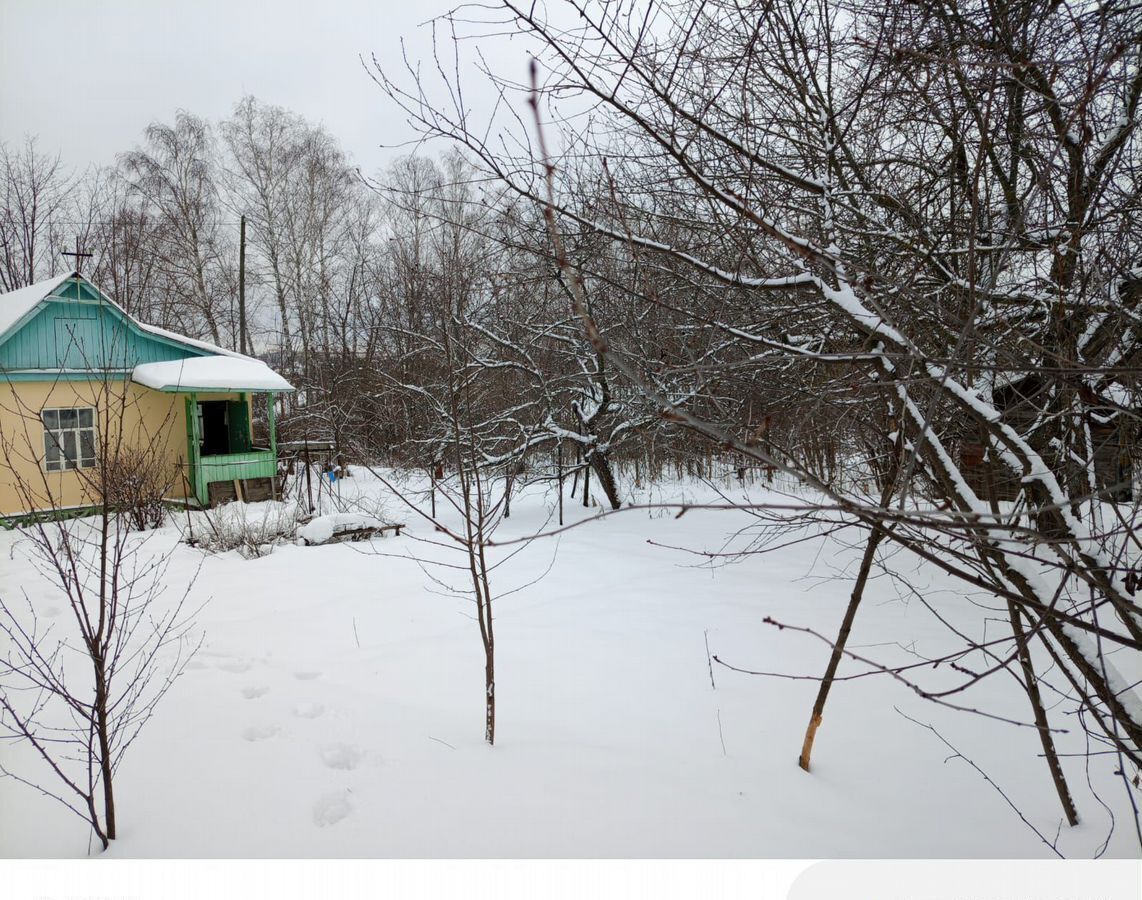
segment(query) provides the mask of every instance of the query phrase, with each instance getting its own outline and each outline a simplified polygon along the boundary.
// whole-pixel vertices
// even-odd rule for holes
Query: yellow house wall
[[[61,472],[47,472],[44,468],[44,432],[39,413],[45,408],[96,407],[96,452],[114,453],[117,448],[144,448],[157,455],[162,469],[172,484],[166,496],[175,501],[191,495],[185,480],[187,449],[185,395],[154,391],[129,381],[84,381],[22,382],[0,383],[0,516],[12,516],[35,511],[90,506],[99,502],[95,479],[99,467]],[[237,399],[238,394],[200,394],[198,400]]]

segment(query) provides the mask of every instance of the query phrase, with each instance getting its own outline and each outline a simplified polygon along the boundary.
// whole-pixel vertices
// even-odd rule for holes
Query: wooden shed
[[[1111,502],[1129,502],[1133,500],[1134,461],[1138,455],[1138,418],[1124,392],[1109,391],[1104,395],[1089,394],[1085,407],[1095,463],[1095,478],[1100,497]],[[1040,420],[1041,410],[1048,408],[1049,381],[1035,374],[1027,374],[993,390],[993,401],[1005,421],[1026,437],[1035,449],[1045,451],[1050,432]],[[970,487],[983,498],[993,492],[996,500],[1012,501],[1020,494],[1021,473],[1016,473],[1001,460],[992,458],[977,436],[965,433],[960,442],[961,471]]]

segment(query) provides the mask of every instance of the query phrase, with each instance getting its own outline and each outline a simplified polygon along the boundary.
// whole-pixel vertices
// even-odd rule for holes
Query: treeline
[[[59,255],[77,244],[92,255],[83,271],[136,317],[232,349],[242,349],[239,301],[241,219],[246,223],[245,284],[248,350],[267,357],[307,384],[334,357],[345,364],[375,355],[380,335],[373,318],[387,278],[380,248],[384,246],[381,199],[363,183],[333,135],[289,112],[247,96],[228,119],[212,123],[189,112],[180,112],[172,123],[151,123],[137,148],[120,153],[115,166],[74,173],[30,138],[21,147],[3,147],[2,289],[11,290],[51,275],[72,262]]]
[[[172,123],[152,123],[138,147],[120,154],[115,166],[76,173],[32,139],[3,149],[2,288],[9,291],[51,275],[73,262],[60,254],[78,246],[91,255],[83,271],[132,314],[150,323],[265,358],[298,386],[279,419],[285,437],[331,438],[350,452],[378,459],[430,467],[442,458],[450,438],[449,417],[441,406],[446,379],[461,378],[483,459],[514,477],[540,456],[544,473],[590,471],[599,490],[617,507],[622,498],[611,461],[619,458],[650,478],[668,465],[702,472],[711,451],[662,414],[659,406],[616,378],[568,310],[566,289],[550,251],[542,215],[533,205],[513,200],[459,153],[402,158],[374,177],[362,176],[331,133],[284,109],[247,97],[220,123],[181,111]],[[750,429],[766,428],[782,408],[795,408],[805,393],[759,371],[715,373],[703,363],[739,352],[714,333],[694,329],[651,293],[632,306],[630,287],[645,276],[639,260],[584,232],[576,250],[596,258],[592,304],[609,318],[608,331],[645,351],[648,370],[662,375],[671,401],[740,407]],[[240,227],[245,218],[244,274],[247,344],[240,333]],[[584,185],[603,204],[608,190],[600,169]],[[815,432],[806,446],[819,454]],[[442,352],[447,339],[458,356]]]

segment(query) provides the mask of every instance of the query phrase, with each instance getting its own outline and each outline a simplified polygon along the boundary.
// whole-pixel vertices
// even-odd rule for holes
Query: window
[[[44,425],[45,459],[44,464],[47,471],[61,471],[93,467],[95,463],[95,436],[94,407],[46,409],[40,414]]]

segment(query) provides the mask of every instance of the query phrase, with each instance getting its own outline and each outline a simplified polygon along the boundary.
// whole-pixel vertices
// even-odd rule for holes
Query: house
[[[78,272],[70,272],[0,296],[0,519],[50,511],[87,509],[102,502],[99,458],[144,461],[150,478],[159,480],[166,499],[203,506],[228,495],[257,499],[271,495],[277,470],[274,395],[294,388],[262,361],[139,322]],[[253,403],[264,404],[268,432],[259,446],[254,446]]]
[[[1111,382],[1099,393],[1088,387],[1083,388],[1085,423],[1093,457],[1095,486],[1101,500],[1117,503],[1131,503],[1134,497],[1135,465],[1140,438],[1136,408],[1130,392]],[[997,383],[992,392],[993,402],[1005,422],[1015,427],[1037,451],[1051,455],[1054,417],[1043,412],[1051,409],[1055,383],[1039,374],[1020,372]],[[1021,491],[1022,477],[999,460],[991,460],[975,435],[962,439],[960,453],[961,471],[966,481],[978,495],[1002,501],[1016,500]],[[1074,496],[1083,496],[1088,492],[1077,485]]]

